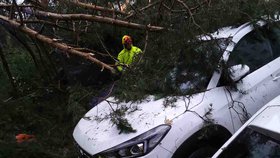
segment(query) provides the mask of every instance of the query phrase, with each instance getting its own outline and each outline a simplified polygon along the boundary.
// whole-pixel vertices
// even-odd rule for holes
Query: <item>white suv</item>
[[[224,80],[223,73],[225,73],[220,64],[217,65],[217,70],[212,72],[208,79],[203,77],[203,82],[207,82],[203,91],[189,96],[169,97],[156,100],[154,97],[150,96],[145,101],[136,103],[128,102],[117,103],[114,98],[109,98],[87,112],[74,129],[73,136],[81,152],[81,156],[96,158],[118,158],[123,157],[168,158],[197,157],[201,158],[213,155],[216,150],[235,132],[258,110],[269,101],[280,94],[280,29],[276,23],[268,26],[263,22],[259,22],[260,27],[256,30],[249,22],[237,28],[228,27],[221,29],[210,38],[206,36],[200,38],[203,40],[218,40],[225,51],[221,56],[221,61],[226,62],[231,66],[232,78],[236,83],[236,88],[230,87]],[[130,133],[121,133],[116,123],[121,120],[113,119],[113,112],[120,112],[120,108],[123,112],[124,124],[130,124],[135,131]],[[185,86],[197,86],[198,82],[188,82]],[[222,42],[226,40],[229,42]]]
[[[217,152],[212,158],[242,158],[246,157],[255,158],[280,158],[280,96],[278,96],[262,108],[255,114],[224,144]]]

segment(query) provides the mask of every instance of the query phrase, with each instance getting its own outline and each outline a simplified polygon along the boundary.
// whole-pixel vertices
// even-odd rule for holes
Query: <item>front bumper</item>
[[[174,153],[170,152],[159,145],[157,145],[153,150],[146,155],[139,157],[140,158],[171,158],[173,154]],[[77,144],[76,144],[78,152],[79,152],[79,158],[101,158],[101,157],[97,155],[99,154],[95,155],[91,155],[86,151],[83,149]]]

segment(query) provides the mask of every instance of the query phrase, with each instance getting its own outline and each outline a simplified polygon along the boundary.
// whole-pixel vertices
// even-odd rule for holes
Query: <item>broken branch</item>
[[[108,65],[91,56],[88,55],[88,53],[86,53],[76,50],[73,48],[63,43],[59,43],[53,40],[52,39],[40,34],[37,32],[25,26],[19,24],[19,23],[4,16],[0,15],[0,19],[4,21],[11,26],[15,28],[16,28],[22,32],[26,33],[26,34],[35,39],[37,39],[43,42],[48,44],[53,47],[57,48],[61,50],[84,58],[89,60],[102,68],[103,67],[109,70],[110,70],[110,72],[114,74],[115,73],[115,69]]]
[[[112,9],[99,6],[92,4],[83,3],[78,0],[73,0],[69,2],[71,3],[84,8],[89,9],[100,11],[114,13],[123,14],[121,15],[126,15],[128,14],[122,11],[118,10],[116,10]]]
[[[155,2],[154,2],[146,6],[139,10],[140,12],[152,7],[153,6],[154,6],[162,1],[160,0]],[[135,15],[137,13],[135,11],[129,15],[123,19],[128,19]]]
[[[35,15],[38,16],[52,18],[58,20],[85,20],[98,22],[107,24],[116,25],[124,27],[127,27],[135,29],[147,30],[148,29],[150,31],[160,31],[164,30],[164,28],[159,26],[148,26],[140,24],[128,22],[127,21],[119,20],[111,18],[93,15],[85,14],[59,14],[50,12],[38,11],[34,11]]]

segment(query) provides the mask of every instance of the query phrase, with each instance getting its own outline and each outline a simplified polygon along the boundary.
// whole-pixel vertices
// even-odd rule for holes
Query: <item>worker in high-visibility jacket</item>
[[[127,35],[124,35],[122,38],[122,43],[124,47],[124,49],[119,53],[117,58],[118,60],[117,64],[116,62],[117,68],[121,73],[123,70],[123,69],[127,68],[130,64],[134,62],[136,57],[137,56],[142,53],[142,50],[139,48],[135,46],[133,46],[131,37]]]

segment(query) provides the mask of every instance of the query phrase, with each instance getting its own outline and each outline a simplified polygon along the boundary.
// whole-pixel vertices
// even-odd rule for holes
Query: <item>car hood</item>
[[[154,100],[154,97],[150,96],[142,102],[131,103],[133,102],[121,103],[116,104],[114,98],[109,98],[90,110],[79,122],[75,128],[73,135],[75,140],[79,145],[83,149],[90,154],[93,155],[115,146],[131,139],[159,125],[164,124],[170,124],[173,119],[179,116],[184,113],[188,109],[190,109],[198,105],[202,102],[205,93],[200,93],[192,96],[165,98],[164,99]],[[131,125],[137,132],[127,133],[120,133],[120,131],[117,127],[112,121],[112,111],[119,111],[116,109],[122,109],[122,111],[125,111],[123,115]]]

